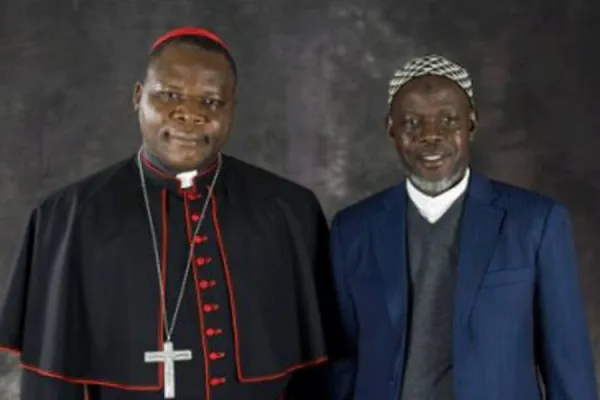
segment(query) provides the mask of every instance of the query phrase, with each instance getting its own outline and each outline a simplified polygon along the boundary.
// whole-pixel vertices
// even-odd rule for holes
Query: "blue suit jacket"
[[[456,400],[531,400],[542,399],[537,377],[538,367],[550,400],[597,400],[593,361],[577,274],[577,265],[571,224],[566,209],[550,199],[528,191],[490,180],[473,172],[467,192],[459,233],[459,256],[454,304],[453,337],[453,365]],[[332,256],[338,300],[341,308],[350,358],[332,366],[331,385],[334,399],[381,400],[398,400],[401,387],[406,349],[407,283],[407,265],[405,221],[407,198],[405,184],[402,183],[347,208],[336,215],[332,225]]]

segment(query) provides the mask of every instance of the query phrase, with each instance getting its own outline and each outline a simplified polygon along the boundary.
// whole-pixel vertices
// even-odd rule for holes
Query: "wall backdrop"
[[[393,69],[413,56],[431,52],[443,54],[468,67],[474,80],[481,121],[475,146],[475,167],[493,177],[554,196],[568,205],[576,226],[581,276],[596,359],[600,363],[600,220],[600,160],[600,122],[598,104],[600,59],[595,51],[600,28],[593,16],[600,15],[600,2],[594,0],[464,0],[457,1],[397,0],[218,0],[74,0],[54,2],[43,0],[3,0],[0,4],[0,295],[4,290],[8,267],[17,243],[15,238],[28,210],[39,197],[135,152],[140,142],[131,101],[133,84],[143,71],[146,51],[152,40],[167,29],[186,24],[201,25],[218,31],[229,44],[240,67],[239,100],[235,130],[227,149],[229,153],[277,172],[316,190],[328,214],[397,181],[402,176],[393,148],[383,131],[387,81]],[[18,370],[13,358],[0,354],[0,400],[18,400]]]

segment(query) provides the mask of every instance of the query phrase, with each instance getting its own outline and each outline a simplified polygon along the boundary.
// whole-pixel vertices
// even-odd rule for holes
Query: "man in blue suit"
[[[407,171],[407,180],[338,212],[332,226],[332,252],[338,300],[344,321],[346,343],[351,357],[333,367],[332,387],[334,400],[541,400],[543,390],[551,400],[597,400],[593,360],[579,285],[572,228],[566,209],[555,201],[529,191],[488,179],[469,169],[469,143],[473,138],[477,121],[471,81],[465,69],[443,57],[434,55],[410,60],[391,80],[387,130]]]

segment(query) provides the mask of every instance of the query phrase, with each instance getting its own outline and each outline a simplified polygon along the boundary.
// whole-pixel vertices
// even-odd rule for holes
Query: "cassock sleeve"
[[[24,369],[21,376],[21,387],[20,400],[27,400],[89,400],[85,389],[82,385],[69,383],[65,381],[44,376]]]
[[[355,345],[357,341],[357,323],[352,302],[346,282],[346,273],[347,265],[345,259],[346,247],[349,243],[343,239],[344,227],[339,213],[334,219],[332,223],[330,245],[330,252],[335,288],[331,296],[337,299],[338,306],[342,329],[338,337],[344,357],[335,361],[328,366],[327,376],[328,384],[328,399],[335,400],[344,400],[352,398],[353,389],[356,370],[356,362]]]
[[[313,367],[302,369],[294,373],[283,396],[282,396],[280,400],[329,400],[328,391],[326,386],[325,367],[326,366],[320,365]]]
[[[329,364],[348,357],[348,347],[343,335],[344,330],[342,325],[340,312],[335,292],[332,265],[330,258],[329,241],[329,226],[321,206],[314,193],[311,198],[310,217],[308,227],[307,237],[311,238],[314,273],[327,351],[328,360],[326,364],[322,364],[300,370],[294,373],[285,395],[285,400],[324,400],[329,398],[328,378]]]
[[[31,311],[30,299],[37,297],[31,295],[30,285],[31,269],[37,255],[36,250],[42,238],[38,237],[39,213],[36,208],[30,215],[26,225],[25,231],[10,270],[4,297],[0,307],[0,350],[5,350],[20,357],[22,367],[20,400],[82,400],[86,399],[83,385],[67,382],[59,378],[51,377],[45,372],[33,365],[24,364],[23,355],[27,350],[25,343],[27,313]]]
[[[28,286],[31,265],[35,250],[36,220],[37,213],[34,211],[30,215],[26,225],[25,232],[21,239],[20,245],[11,266],[3,300],[0,304],[0,349],[9,351],[12,353],[20,355],[23,349],[24,324],[27,305]]]
[[[314,200],[315,224],[314,232],[315,242],[315,256],[314,261],[316,285],[319,298],[322,321],[327,349],[327,354],[329,362],[344,359],[349,355],[349,347],[348,342],[344,340],[344,330],[341,318],[341,312],[336,293],[334,276],[332,263],[330,257],[330,234],[327,220],[318,201],[315,196]]]

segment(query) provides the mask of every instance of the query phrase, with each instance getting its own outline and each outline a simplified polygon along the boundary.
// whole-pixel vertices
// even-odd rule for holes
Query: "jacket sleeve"
[[[562,206],[555,205],[548,214],[542,234],[537,256],[537,266],[536,309],[537,349],[538,363],[549,400],[598,400],[592,352],[585,315],[585,309],[578,281],[576,252],[572,225],[567,212]]]

